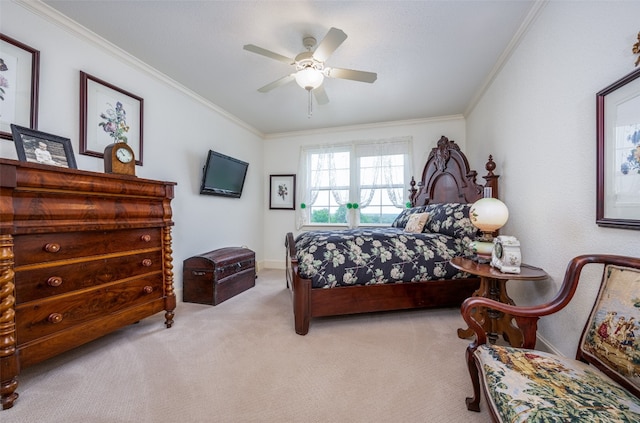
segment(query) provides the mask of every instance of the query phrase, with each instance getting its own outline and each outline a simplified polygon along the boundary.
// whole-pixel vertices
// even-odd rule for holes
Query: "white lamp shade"
[[[499,229],[506,224],[509,214],[507,206],[500,200],[493,198],[482,198],[473,204],[470,209],[469,214],[472,224],[484,232],[493,232]]]
[[[303,88],[309,90],[315,89],[321,85],[324,79],[324,75],[318,70],[312,67],[307,67],[296,72],[295,78],[298,85]]]

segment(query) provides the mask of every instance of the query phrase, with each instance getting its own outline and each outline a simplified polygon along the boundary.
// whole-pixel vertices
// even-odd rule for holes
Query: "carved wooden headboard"
[[[423,171],[421,181],[416,184],[413,176],[411,182],[410,197],[411,205],[416,206],[437,203],[472,203],[485,196],[484,191],[486,187],[492,191],[488,196],[498,198],[498,181],[499,175],[494,175],[493,171],[496,166],[490,154],[486,167],[487,175],[483,177],[486,181],[485,185],[476,184],[477,171],[470,170],[468,160],[454,141],[442,136],[438,142],[436,147],[431,150]]]

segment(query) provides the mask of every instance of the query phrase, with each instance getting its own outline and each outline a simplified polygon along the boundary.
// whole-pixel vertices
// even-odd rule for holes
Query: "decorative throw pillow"
[[[424,212],[427,206],[417,206],[419,207],[407,208],[405,209],[399,214],[391,225],[391,227],[400,228],[405,228],[411,215],[418,213]]]
[[[473,240],[482,233],[473,225],[469,217],[469,210],[472,204],[460,203],[441,203],[429,205],[425,211],[429,213],[430,217],[426,229],[428,232],[438,233],[461,239],[467,237]]]
[[[428,219],[429,215],[430,214],[422,212],[424,213],[416,213],[411,215],[405,227],[405,232],[417,233],[421,233]]]

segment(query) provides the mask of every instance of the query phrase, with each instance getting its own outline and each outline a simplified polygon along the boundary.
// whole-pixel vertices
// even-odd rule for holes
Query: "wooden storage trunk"
[[[229,247],[212,251],[188,258],[183,263],[183,301],[203,304],[216,305],[254,286],[256,277],[255,264],[255,252],[247,248]]]

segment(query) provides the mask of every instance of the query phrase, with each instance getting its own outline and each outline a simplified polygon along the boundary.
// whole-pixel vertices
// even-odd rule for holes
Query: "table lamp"
[[[472,242],[469,245],[476,255],[476,260],[481,263],[489,263],[491,260],[491,255],[493,248],[493,233],[505,225],[508,219],[509,215],[508,209],[503,202],[495,198],[488,197],[481,199],[473,203],[468,214],[473,225],[482,231],[482,235],[479,239]]]

